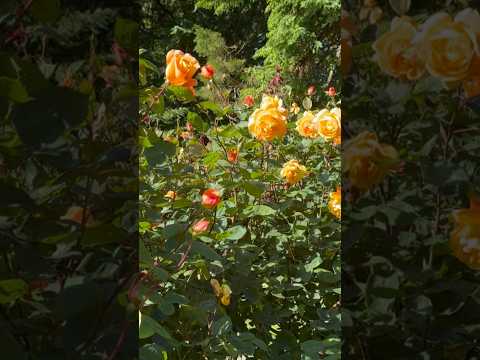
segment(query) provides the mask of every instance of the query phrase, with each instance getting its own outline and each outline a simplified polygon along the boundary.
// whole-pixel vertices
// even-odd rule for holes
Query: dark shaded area
[[[138,266],[137,246],[138,158],[136,153],[138,101],[137,92],[137,68],[138,6],[130,1],[74,1],[41,0],[37,1],[2,1],[0,23],[0,174],[0,327],[3,356],[7,359],[135,359],[137,355],[138,324],[137,309],[131,304]]]

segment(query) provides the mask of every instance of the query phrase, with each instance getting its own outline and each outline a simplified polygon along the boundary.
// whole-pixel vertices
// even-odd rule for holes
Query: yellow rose
[[[315,117],[314,122],[318,128],[318,132],[320,136],[327,140],[332,140],[336,144],[340,142],[341,136],[341,108],[335,108],[331,110],[325,109],[321,110]]]
[[[308,173],[307,168],[299,163],[297,160],[291,160],[283,165],[281,172],[281,176],[285,178],[288,184],[292,185],[302,180]]]
[[[319,135],[318,128],[318,124],[314,122],[315,117],[313,113],[309,111],[305,112],[304,111],[304,115],[296,122],[296,129],[301,136],[306,137],[313,138],[317,138]]]
[[[343,154],[342,171],[347,174],[352,186],[361,190],[367,190],[373,186],[380,183],[388,173],[395,168],[399,161],[398,154],[395,148],[389,145],[379,143],[376,134],[366,131],[361,133],[346,143]]]
[[[426,67],[430,74],[439,78],[446,82],[456,82],[464,79],[468,73],[472,59],[475,53],[479,54],[478,45],[478,36],[480,33],[480,16],[477,11],[470,9],[466,9],[457,15],[454,19],[449,15],[445,13],[438,13],[429,18],[424,24],[421,31],[418,35],[416,41],[419,45],[419,56],[425,61]]]
[[[331,193],[330,194],[330,199],[328,205],[328,207],[330,211],[333,215],[339,219],[341,218],[341,188],[337,187],[336,191]]]
[[[392,20],[390,31],[387,32],[374,42],[373,47],[375,51],[375,59],[382,71],[396,78],[405,77],[410,80],[414,80],[419,78],[425,73],[425,65],[421,58],[417,56],[417,48],[414,44],[414,39],[417,34],[417,30],[415,25],[411,19],[407,17],[397,17]]]
[[[264,141],[270,141],[276,138],[283,138],[287,131],[287,119],[288,111],[283,106],[282,100],[277,97],[264,96],[261,103],[260,108],[255,110],[248,119],[248,128],[250,133],[259,140]]]
[[[451,234],[449,244],[453,252],[454,256],[469,267],[478,270],[480,269],[480,200],[472,197],[470,201],[470,208],[466,209],[457,210],[453,212],[452,216],[455,226]]]
[[[217,279],[211,279],[210,282],[211,285],[215,295],[220,301],[222,305],[227,306],[230,304],[230,299],[232,292],[230,288],[227,284],[222,284],[221,286]]]
[[[193,78],[195,74],[200,67],[199,62],[194,57],[187,53],[186,54],[180,50],[170,50],[166,56],[166,71],[165,73],[167,82],[173,85],[187,87],[194,95],[194,87],[198,82]]]

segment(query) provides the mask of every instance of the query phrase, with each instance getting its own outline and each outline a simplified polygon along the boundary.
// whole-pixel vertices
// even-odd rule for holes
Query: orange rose
[[[227,160],[232,163],[233,163],[237,162],[238,158],[238,153],[237,149],[231,149],[227,151]]]
[[[339,219],[341,218],[341,188],[337,187],[336,191],[331,193],[330,194],[330,199],[328,205],[328,207],[330,211],[333,215]]]
[[[454,256],[469,267],[476,270],[480,270],[480,200],[472,196],[470,200],[470,208],[466,209],[457,210],[453,212],[452,216],[455,226],[451,234],[449,244],[453,252]]]
[[[285,178],[288,184],[294,184],[302,180],[308,173],[307,168],[299,163],[297,160],[291,160],[284,164],[280,174]]]
[[[220,192],[218,190],[212,189],[207,189],[202,195],[202,206],[209,209],[216,207],[221,200]]]
[[[246,106],[249,107],[250,107],[254,104],[254,100],[253,96],[249,95],[247,95],[246,97],[245,95],[244,101],[243,101]]]
[[[399,163],[398,153],[395,148],[389,145],[379,143],[376,134],[365,131],[355,137],[347,142],[343,153],[342,168],[343,173],[347,173],[352,186],[362,190],[367,190],[374,185],[379,184],[390,171],[396,168]]]
[[[420,78],[425,72],[425,65],[421,58],[417,54],[417,48],[414,44],[414,39],[417,34],[417,29],[413,20],[407,17],[395,17],[392,21],[389,31],[384,34],[374,42],[373,47],[375,54],[374,58],[382,70],[389,75],[397,78],[404,77],[410,80],[415,80]]]
[[[177,196],[177,193],[174,191],[170,190],[163,196],[166,198],[167,198],[171,200],[175,200]]]
[[[439,78],[446,82],[454,82],[462,80],[467,76],[474,54],[480,55],[478,42],[480,31],[480,15],[476,10],[466,9],[456,15],[454,19],[448,14],[441,12],[430,17],[424,24],[421,31],[416,40],[419,45],[419,54],[425,61],[426,67],[430,74]]]
[[[202,233],[208,230],[210,223],[209,221],[205,219],[201,219],[192,226],[192,231],[194,235]]]
[[[277,97],[271,97],[265,95],[262,100],[260,108],[255,110],[253,114],[249,117],[248,124],[249,131],[256,139],[263,141],[271,141],[276,138],[283,138],[287,131],[287,117],[288,111],[283,106],[282,100]]]
[[[94,225],[94,220],[91,212],[89,208],[85,209],[82,207],[76,206],[72,206],[67,210],[66,214],[59,218],[62,220],[66,220],[74,222],[78,224],[82,224],[84,220],[84,216],[86,217],[85,222],[86,227],[90,227]]]
[[[314,122],[318,128],[318,133],[325,139],[334,141],[335,145],[339,143],[341,138],[341,108],[335,108],[331,110],[325,109],[321,110],[315,117]]]
[[[166,78],[167,82],[173,85],[186,87],[194,94],[194,87],[198,82],[193,78],[200,66],[196,59],[188,53],[186,54],[180,50],[171,50],[167,53],[166,60],[167,65],[166,68]]]
[[[296,129],[301,136],[306,137],[312,138],[316,138],[320,135],[318,131],[318,123],[314,121],[315,117],[313,113],[309,111],[305,112],[304,111],[304,115],[296,122]]]

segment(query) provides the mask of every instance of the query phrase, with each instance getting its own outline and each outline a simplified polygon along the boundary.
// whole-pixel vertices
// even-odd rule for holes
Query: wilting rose
[[[418,56],[418,46],[414,44],[414,40],[418,33],[416,26],[412,19],[405,17],[397,17],[392,20],[390,31],[385,33],[378,39],[374,42],[373,47],[375,51],[375,60],[383,71],[391,76],[398,78],[406,78],[410,80],[418,79],[425,73],[425,65],[421,57]]]
[[[480,14],[475,10],[469,9],[465,9],[457,15],[454,19],[448,14],[441,12],[432,16],[424,23],[421,31],[416,40],[419,46],[419,57],[425,60],[426,68],[430,74],[439,78],[446,82],[454,82],[462,80],[466,77],[469,71],[471,62],[475,53],[479,54],[478,36],[480,33]]]
[[[243,101],[246,106],[249,107],[250,107],[254,104],[254,100],[253,96],[249,95],[247,95],[246,97],[245,95],[244,101]]]
[[[209,209],[216,207],[221,200],[220,192],[218,190],[214,189],[208,189],[203,192],[202,197],[202,206]]]
[[[292,104],[289,111],[294,114],[296,115],[300,112],[300,108],[297,103],[292,103]]]
[[[277,97],[271,97],[265,95],[262,100],[260,108],[255,110],[253,114],[249,117],[248,124],[249,131],[256,139],[263,141],[270,141],[276,138],[283,138],[287,131],[287,119],[288,111],[283,106],[282,100]]]
[[[202,219],[198,221],[192,226],[192,230],[193,234],[199,234],[204,232],[207,231],[210,225],[210,221],[209,221],[205,219]]]
[[[180,50],[170,50],[166,56],[166,79],[168,83],[177,86],[182,86],[188,88],[194,95],[194,86],[196,86],[197,82],[193,77],[200,67],[199,63],[194,57],[187,53],[187,54]]]
[[[230,288],[227,284],[222,284],[221,286],[217,279],[211,279],[210,283],[215,295],[220,301],[224,306],[228,306],[230,303],[230,297],[232,293],[231,289]]]
[[[455,225],[450,237],[449,245],[455,257],[472,269],[479,270],[480,268],[480,200],[472,195],[470,202],[470,208],[458,210],[454,211],[452,215],[453,221]]]
[[[330,194],[330,199],[328,205],[328,207],[330,211],[333,215],[339,219],[341,218],[341,188],[337,187],[336,191],[331,193]]]
[[[227,160],[232,163],[233,163],[237,162],[238,158],[238,153],[237,149],[229,149],[227,152]]]
[[[215,70],[212,65],[208,64],[201,68],[201,75],[206,79],[212,79],[215,73]]]
[[[318,130],[318,123],[313,120],[315,120],[315,116],[312,112],[308,111],[303,113],[305,114],[296,122],[296,129],[301,136],[311,138],[316,138],[320,135]]]
[[[314,121],[318,128],[318,132],[324,139],[332,141],[336,144],[340,143],[341,135],[341,108],[333,108],[332,110],[324,109],[319,112],[315,117]]]
[[[395,169],[399,163],[399,159],[397,151],[393,146],[379,143],[376,134],[366,131],[361,133],[354,138],[348,141],[345,145],[342,162],[342,171],[346,173],[352,187],[362,190],[367,190],[373,186],[379,184],[389,172]]]
[[[280,174],[285,178],[287,183],[292,185],[302,180],[308,173],[307,168],[299,163],[297,160],[291,160],[284,164]]]
[[[95,223],[91,212],[89,208],[85,209],[82,207],[76,206],[72,206],[67,210],[66,214],[59,218],[62,220],[68,220],[74,222],[78,224],[82,224],[84,221],[84,215],[85,217],[85,225],[86,227],[90,227],[94,225]]]

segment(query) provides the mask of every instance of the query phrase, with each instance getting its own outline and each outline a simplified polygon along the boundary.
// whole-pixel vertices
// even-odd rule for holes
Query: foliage
[[[255,108],[242,104],[242,91],[249,92],[239,65],[251,63],[251,58],[242,58],[231,49],[239,44],[228,43],[228,28],[212,30],[200,21],[199,27],[190,27],[195,34],[194,43],[183,51],[200,55],[216,69],[214,76],[209,80],[198,74],[194,97],[188,89],[163,83],[166,61],[153,55],[159,49],[152,47],[141,51],[141,111],[140,204],[140,265],[143,277],[138,289],[140,349],[140,358],[199,359],[340,359],[340,329],[340,222],[329,210],[330,195],[340,182],[339,147],[321,137],[303,138],[296,131],[296,122],[303,114],[292,112],[288,115],[287,136],[269,142],[261,142],[254,138],[248,128],[248,119],[261,102],[257,94]],[[307,168],[308,175],[296,184],[289,185],[282,176],[282,167],[290,160],[296,160]],[[308,96],[303,110],[323,107],[334,108],[339,101],[320,92],[317,96]],[[287,110],[292,104],[282,86],[270,87],[270,94],[284,98]],[[212,208],[205,207],[218,196],[213,190],[204,195],[206,189],[217,189],[221,202]],[[270,79],[266,79],[260,88],[267,89]],[[309,84],[304,82],[300,100]],[[235,67],[227,67],[234,60]]]
[[[128,303],[127,292],[136,269],[136,206],[137,182],[132,144],[137,137],[136,65],[135,52],[129,54],[125,47],[136,34],[133,27],[122,26],[136,16],[130,2],[128,11],[119,3],[109,8],[101,8],[92,1],[85,9],[84,4],[63,5],[58,0],[43,0],[34,2],[3,1],[0,23],[2,30],[0,121],[1,176],[0,185],[0,234],[1,240],[0,283],[1,327],[4,356],[9,359],[103,359],[107,356],[130,360],[136,357],[136,314]]]
[[[342,311],[344,331],[343,352],[347,358],[380,359],[469,359],[478,356],[479,275],[472,263],[459,261],[454,255],[459,247],[462,252],[470,250],[456,243],[452,225],[457,209],[469,209],[469,194],[479,191],[478,149],[479,113],[475,105],[478,99],[469,97],[458,82],[447,87],[438,76],[432,76],[428,69],[423,76],[415,80],[391,76],[374,60],[373,42],[389,31],[393,17],[399,15],[390,6],[379,2],[382,17],[376,21],[358,18],[364,4],[347,2],[350,15],[358,31],[354,36],[352,73],[345,80],[342,103],[349,120],[343,127],[345,137],[352,139],[365,130],[376,133],[380,142],[396,147],[402,166],[396,168],[378,184],[363,192],[351,187],[344,197],[342,225]],[[455,15],[470,2],[451,1],[447,9],[443,9],[444,1],[413,2],[406,14],[421,24],[439,10]],[[352,181],[351,176],[345,173],[344,190]],[[391,1],[397,8],[410,2]],[[478,224],[470,226],[478,231]],[[393,49],[399,43],[391,43]]]

